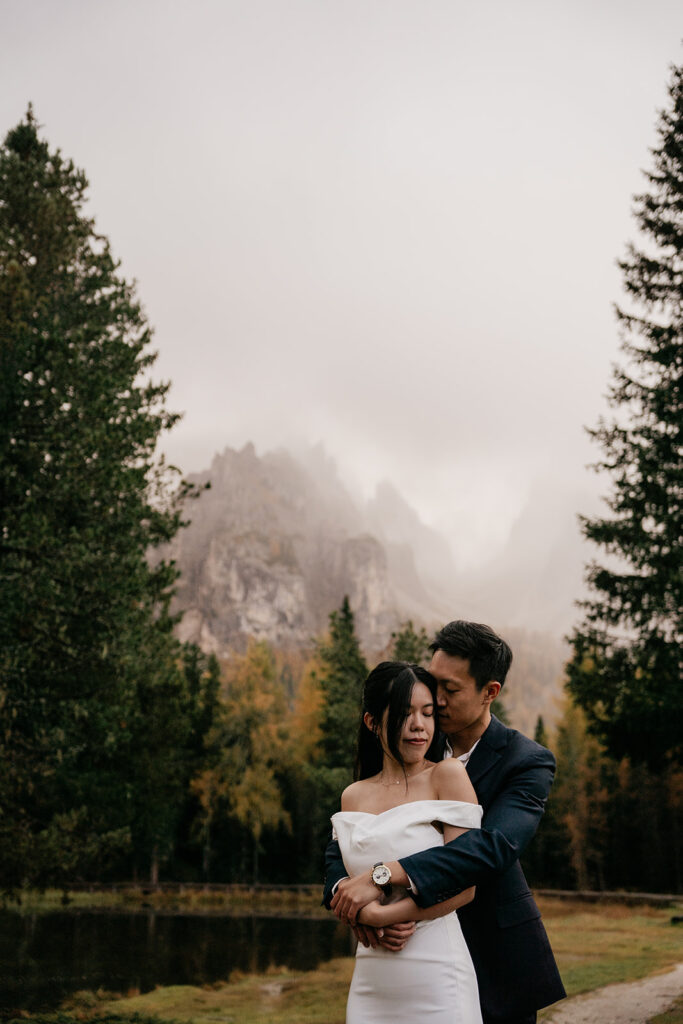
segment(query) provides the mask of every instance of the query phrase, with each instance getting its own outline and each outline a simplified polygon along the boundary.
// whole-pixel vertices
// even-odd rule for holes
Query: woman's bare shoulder
[[[348,811],[361,810],[367,801],[368,790],[370,780],[360,780],[351,784],[342,792],[341,801],[341,811]]]
[[[454,757],[450,757],[435,764],[433,771],[433,778],[441,780],[460,779],[467,776],[466,768],[458,758]]]
[[[432,776],[438,799],[456,800],[477,803],[477,797],[464,765],[458,758],[453,757],[444,760],[435,766]]]

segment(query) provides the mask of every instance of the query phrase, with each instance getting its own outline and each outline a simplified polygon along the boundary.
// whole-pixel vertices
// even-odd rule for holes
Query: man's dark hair
[[[469,661],[469,673],[474,679],[480,691],[489,681],[497,681],[503,686],[512,661],[512,652],[508,644],[487,625],[459,620],[448,623],[437,633],[429,649],[434,653],[440,649],[447,655],[460,657]]]

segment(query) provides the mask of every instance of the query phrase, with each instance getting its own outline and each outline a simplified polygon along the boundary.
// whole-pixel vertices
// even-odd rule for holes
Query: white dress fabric
[[[354,973],[348,997],[346,1024],[481,1024],[481,1014],[475,973],[456,912],[443,917],[418,923],[416,931],[400,952],[368,948],[358,944]],[[460,801],[420,800],[399,805],[377,815],[358,811],[336,813],[331,820],[347,871],[353,876],[369,871],[378,860],[391,861],[443,844],[443,835],[433,823],[438,822],[465,828],[480,828],[483,811],[480,806]]]

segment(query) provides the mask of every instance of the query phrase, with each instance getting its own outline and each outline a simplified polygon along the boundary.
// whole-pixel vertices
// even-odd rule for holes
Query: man
[[[432,906],[475,884],[476,899],[457,913],[477,974],[484,1024],[534,1024],[537,1010],[566,996],[537,907],[518,860],[539,825],[553,777],[556,762],[551,752],[504,725],[491,714],[491,704],[502,688],[512,659],[511,648],[486,625],[455,620],[438,632],[433,643],[430,671],[438,683],[439,725],[449,741],[445,756],[458,756],[464,763],[484,811],[481,830],[472,829],[447,845],[386,864],[394,884],[408,886],[419,906]],[[377,888],[368,874],[348,879],[337,844],[331,841],[326,852],[325,904],[353,926],[360,909],[377,897]],[[388,948],[401,948],[407,935],[397,926],[381,942]]]

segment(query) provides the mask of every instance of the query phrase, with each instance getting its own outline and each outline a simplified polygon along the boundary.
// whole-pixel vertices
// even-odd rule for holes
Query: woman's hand
[[[388,951],[397,952],[403,949],[409,939],[414,933],[416,929],[416,923],[413,921],[386,926],[382,929],[378,930],[376,934],[381,936],[378,941],[378,944]]]
[[[374,928],[383,928],[386,918],[387,907],[382,905],[378,897],[371,902],[365,905],[358,914],[357,920],[360,924],[372,926]]]
[[[358,942],[366,948],[375,948],[380,944],[385,945],[385,929],[377,929],[368,925],[364,925],[357,922],[354,926],[350,926]]]
[[[476,888],[472,887],[447,900],[436,904],[428,908],[418,908],[412,898],[406,897],[395,902],[383,903],[377,899],[366,905],[360,912],[358,918],[360,923],[370,925],[376,928],[384,928],[397,923],[432,920],[450,913],[472,901],[475,894]]]

